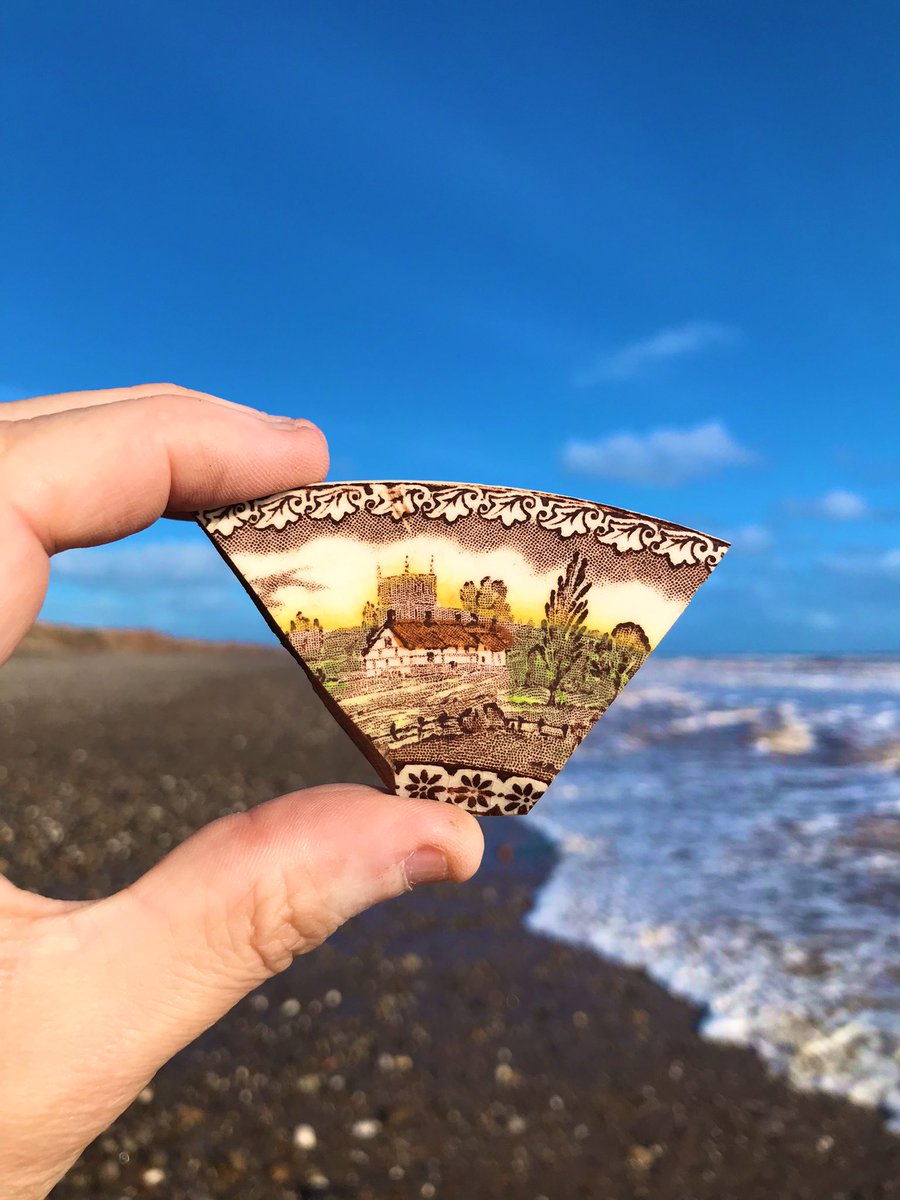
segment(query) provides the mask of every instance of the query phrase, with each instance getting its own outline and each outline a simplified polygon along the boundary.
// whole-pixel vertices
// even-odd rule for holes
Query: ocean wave
[[[534,928],[645,969],[673,990],[706,1006],[704,1036],[750,1045],[797,1087],[824,1089],[885,1110],[900,1130],[900,783],[895,760],[900,737],[900,664],[894,661],[804,663],[758,660],[730,662],[665,661],[648,679],[644,696],[640,677],[599,725],[533,817],[560,848],[560,863],[538,898],[528,921]]]

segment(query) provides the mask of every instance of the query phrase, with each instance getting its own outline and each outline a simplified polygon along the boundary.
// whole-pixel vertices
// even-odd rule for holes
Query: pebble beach
[[[528,817],[484,819],[487,847],[482,871],[468,885],[425,888],[356,918],[323,946],[262,987],[171,1062],[53,1192],[55,1200],[159,1196],[191,1200],[397,1200],[401,1198],[657,1200],[886,1200],[900,1196],[900,1140],[877,1112],[829,1095],[797,1092],[771,1074],[752,1050],[707,1042],[697,1034],[702,1010],[671,995],[644,973],[527,929],[524,922],[556,864],[556,852]],[[19,885],[62,898],[94,898],[126,885],[199,827],[222,815],[311,784],[344,780],[377,783],[373,772],[311,693],[301,672],[282,651],[107,639],[99,644],[37,636],[0,670],[0,870]]]

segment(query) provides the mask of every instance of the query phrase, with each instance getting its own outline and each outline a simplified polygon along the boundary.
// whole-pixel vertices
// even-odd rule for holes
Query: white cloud
[[[627,380],[639,375],[654,365],[664,361],[693,355],[714,347],[732,344],[739,340],[739,332],[721,324],[697,321],[665,329],[647,338],[628,344],[617,351],[602,357],[586,370],[577,374],[574,380],[577,387],[590,387],[608,380]]]
[[[770,548],[772,544],[772,536],[769,530],[762,526],[754,524],[749,524],[732,532],[729,539],[736,550],[746,553],[760,553]]]
[[[60,579],[89,586],[103,586],[124,590],[147,590],[178,585],[205,585],[230,577],[230,572],[211,546],[202,541],[194,543],[146,543],[137,539],[106,546],[68,551],[56,557],[53,564],[54,574]]]
[[[563,450],[563,465],[571,471],[606,478],[659,486],[673,486],[694,478],[711,474],[730,466],[742,466],[756,462],[756,456],[734,440],[721,422],[710,421],[690,429],[657,429],[644,436],[623,432],[604,437],[593,442],[571,441]]]
[[[810,628],[820,632],[829,632],[839,627],[839,620],[831,613],[824,610],[817,609],[808,611],[807,616],[807,621]]]
[[[900,579],[900,549],[891,549],[872,553],[860,551],[828,556],[824,559],[825,566],[830,570],[837,573],[858,576],[896,576]]]
[[[808,513],[832,520],[857,520],[872,515],[872,511],[867,501],[861,495],[840,489],[835,489],[804,507]]]

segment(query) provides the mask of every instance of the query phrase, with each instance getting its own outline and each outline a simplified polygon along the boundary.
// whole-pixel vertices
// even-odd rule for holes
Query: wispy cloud
[[[572,440],[563,450],[563,465],[571,472],[656,486],[674,486],[691,479],[712,474],[731,466],[746,466],[758,461],[753,453],[735,441],[720,421],[710,421],[687,429],[658,429],[642,436],[627,432],[621,432],[590,442]]]
[[[847,521],[858,520],[873,516],[874,512],[866,499],[859,494],[841,489],[835,489],[814,500],[793,502],[790,506],[793,511],[800,515],[814,516],[837,521]]]
[[[68,551],[54,559],[53,572],[59,579],[86,586],[130,592],[189,585],[207,585],[231,580],[230,572],[210,545],[203,543],[149,543],[136,540],[83,550]]]
[[[84,550],[71,550],[54,557],[49,592],[41,615],[45,620],[94,626],[151,627],[182,636],[266,641],[268,632],[227,566],[197,529],[186,526],[167,530],[162,539],[155,530],[136,535],[126,541]]]
[[[872,552],[861,550],[826,556],[823,562],[828,569],[837,573],[858,577],[863,576],[880,576],[900,578],[900,549],[889,549]]]
[[[301,589],[311,593],[326,590],[326,585],[308,577],[308,567],[300,566],[291,569],[281,570],[254,579],[254,585],[263,600],[268,602],[275,598],[283,588]]]
[[[730,345],[740,340],[739,332],[723,324],[705,321],[696,321],[664,329],[649,337],[628,344],[616,351],[602,356],[587,369],[576,374],[574,382],[577,387],[589,387],[611,380],[628,380],[640,375],[661,362],[691,356],[716,347]]]
[[[830,632],[839,628],[840,623],[837,617],[833,613],[820,609],[813,609],[806,612],[806,617],[809,627],[813,630],[820,632]]]
[[[772,546],[772,535],[768,529],[758,524],[748,524],[733,531],[728,539],[731,543],[733,548],[739,552],[754,554],[764,552]]]

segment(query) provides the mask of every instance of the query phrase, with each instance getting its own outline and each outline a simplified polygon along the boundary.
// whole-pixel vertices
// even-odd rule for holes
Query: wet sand
[[[900,1196],[900,1139],[885,1130],[877,1114],[834,1098],[797,1094],[769,1076],[751,1051],[708,1044],[695,1034],[699,1013],[636,972],[524,931],[522,918],[553,865],[553,850],[523,819],[485,819],[488,847],[483,870],[469,886],[428,888],[358,917],[324,946],[263,987],[173,1061],[52,1194],[59,1200],[156,1196],[203,1200],[454,1198],[728,1200],[882,1200]],[[189,649],[79,654],[77,649],[16,658],[0,671],[0,866],[16,883],[62,897],[94,897],[124,885],[209,819],[294,788],[339,778],[376,782],[364,760],[313,698],[302,674],[282,652],[199,652]]]

